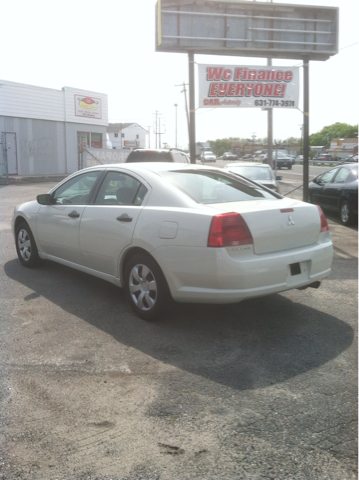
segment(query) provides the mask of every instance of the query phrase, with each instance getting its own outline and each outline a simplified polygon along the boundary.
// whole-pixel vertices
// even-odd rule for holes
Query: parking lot
[[[157,323],[147,323],[133,315],[121,290],[104,281],[50,262],[34,270],[23,268],[17,258],[10,223],[14,206],[49,190],[55,183],[27,183],[0,187],[1,294],[1,371],[0,480],[104,479],[123,480],[248,479],[351,480],[357,478],[357,264],[358,236],[357,227],[343,227],[335,215],[327,215],[334,246],[332,273],[318,289],[296,290],[226,306],[178,304],[169,317]],[[283,171],[282,194],[301,185],[301,166],[295,166],[291,172]],[[301,199],[301,191],[297,190],[293,195]]]

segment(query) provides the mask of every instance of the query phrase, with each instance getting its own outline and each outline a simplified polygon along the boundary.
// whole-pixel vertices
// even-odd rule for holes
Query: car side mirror
[[[49,194],[41,194],[37,196],[37,202],[41,205],[49,205],[51,204],[52,196]]]
[[[284,178],[281,176],[276,176],[276,180],[281,180]]]
[[[312,182],[316,184],[319,184],[320,182],[321,181],[317,178],[313,178],[315,179],[312,179]]]

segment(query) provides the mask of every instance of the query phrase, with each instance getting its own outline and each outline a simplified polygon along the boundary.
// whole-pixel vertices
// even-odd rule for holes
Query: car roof
[[[210,170],[223,171],[223,168],[214,167],[210,167],[202,165],[194,164],[183,163],[169,162],[139,162],[135,163],[127,163],[107,164],[89,167],[80,171],[82,172],[101,169],[101,170],[108,169],[116,169],[118,168],[139,173],[146,171],[157,172],[173,170]]]

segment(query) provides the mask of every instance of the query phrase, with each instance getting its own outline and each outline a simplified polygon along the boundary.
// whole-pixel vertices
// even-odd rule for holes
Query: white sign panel
[[[258,66],[212,65],[198,64],[199,98],[198,108],[280,108],[289,109],[298,108],[299,94],[299,67]]]
[[[125,150],[108,149],[90,148],[85,149],[86,155],[84,158],[89,166],[93,160],[97,160],[101,164],[124,163],[126,159],[130,152],[129,150],[123,151]]]
[[[92,96],[87,96],[79,95],[75,94],[75,115],[77,116],[90,118],[101,119],[102,117],[102,107],[100,98],[96,98]]]

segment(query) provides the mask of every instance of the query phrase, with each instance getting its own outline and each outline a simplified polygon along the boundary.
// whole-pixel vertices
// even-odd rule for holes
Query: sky
[[[156,112],[163,125],[162,144],[166,143],[174,148],[177,134],[177,146],[188,149],[188,130],[183,83],[188,83],[188,54],[155,52],[155,0],[78,0],[55,2],[39,0],[3,2],[0,40],[2,45],[0,79],[60,90],[64,86],[108,94],[109,122],[135,122],[150,131],[150,146],[157,146],[153,129]],[[339,53],[326,61],[311,61],[309,68],[309,95],[310,99],[309,134],[316,133],[326,126],[338,122],[358,125],[358,18],[359,2],[355,0],[300,0],[279,3],[339,7]],[[258,138],[267,137],[267,113],[258,109],[201,109],[196,109],[196,140],[201,142],[231,137],[250,138],[254,135]],[[300,92],[299,109],[287,111],[274,109],[273,122],[273,140],[284,140],[290,137],[300,138],[303,121],[302,96]],[[265,58],[195,55],[195,62],[200,64],[268,65]],[[299,66],[302,93],[302,61],[273,59],[273,66]]]

